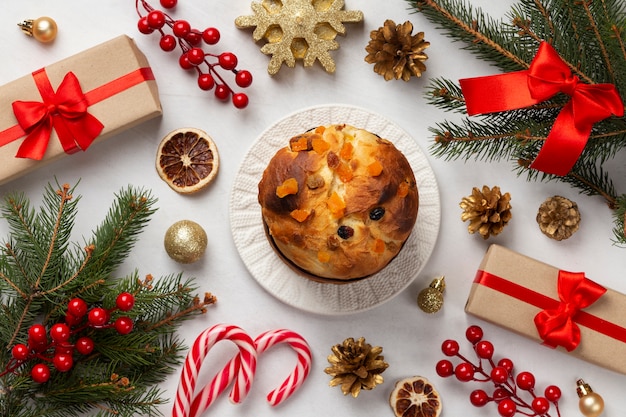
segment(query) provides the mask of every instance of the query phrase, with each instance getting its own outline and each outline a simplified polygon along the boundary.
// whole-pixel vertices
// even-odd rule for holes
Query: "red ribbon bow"
[[[104,128],[103,124],[96,118],[87,112],[88,104],[76,76],[71,72],[67,73],[55,93],[43,68],[33,73],[33,78],[44,102],[24,101],[16,101],[12,103],[14,113],[19,125],[27,135],[17,151],[17,157],[41,160],[45,154],[53,127],[57,133],[60,142],[65,152],[70,153],[87,149]]]
[[[460,80],[460,84],[466,101],[468,115],[496,112],[524,108],[542,102],[559,93],[564,93],[571,96],[571,100],[565,105],[557,117],[544,145],[531,165],[532,168],[551,174],[566,175],[576,163],[586,144],[594,123],[598,122],[613,115],[620,117],[624,115],[624,106],[615,86],[611,84],[595,84],[591,85],[580,83],[579,78],[571,73],[570,69],[549,43],[542,42],[528,70]]]
[[[572,351],[579,345],[581,338],[580,329],[575,320],[579,311],[589,306],[598,300],[606,291],[604,287],[586,278],[584,273],[575,273],[564,271],[559,271],[558,280],[558,293],[560,302],[557,308],[551,309],[544,309],[535,316],[534,321],[540,336],[546,345],[551,347],[562,346],[568,351]]]

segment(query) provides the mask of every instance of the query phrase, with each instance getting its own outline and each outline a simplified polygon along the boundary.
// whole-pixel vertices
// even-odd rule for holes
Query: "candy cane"
[[[173,417],[192,417],[204,411],[225,389],[234,377],[236,381],[229,397],[233,403],[240,403],[249,392],[254,376],[257,360],[257,354],[254,342],[247,333],[237,326],[221,324],[217,324],[201,333],[197,338],[187,356],[183,369],[173,409]],[[213,345],[222,340],[230,340],[238,346],[239,353],[234,364],[228,364],[200,394],[204,396],[210,394],[208,398],[200,404],[203,408],[197,408],[192,411],[190,407],[191,398],[195,389],[196,379],[203,361]],[[211,388],[212,392],[208,392],[207,388]],[[195,397],[194,402],[199,399]]]
[[[297,354],[297,365],[290,375],[286,378],[280,386],[270,392],[267,396],[267,401],[273,406],[278,405],[292,395],[302,384],[308,375],[311,367],[312,358],[310,348],[302,336],[290,330],[284,329],[280,329],[264,332],[255,339],[256,350],[259,355],[278,343],[287,343],[294,349]]]

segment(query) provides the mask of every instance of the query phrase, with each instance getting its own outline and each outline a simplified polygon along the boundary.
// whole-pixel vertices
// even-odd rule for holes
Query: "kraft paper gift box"
[[[0,87],[0,185],[47,163],[78,151],[86,151],[95,142],[105,139],[161,114],[161,107],[156,83],[147,59],[128,36],[123,35],[35,71]]]
[[[465,307],[467,313],[589,362],[626,375],[626,296],[613,290],[603,287],[581,273],[568,272],[497,245],[492,245],[488,250],[479,267]]]

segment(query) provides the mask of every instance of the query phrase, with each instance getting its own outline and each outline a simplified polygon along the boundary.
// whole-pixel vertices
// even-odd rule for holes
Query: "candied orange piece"
[[[298,184],[295,178],[288,178],[280,185],[276,189],[276,194],[279,198],[283,198],[288,195],[295,194],[298,192]]]
[[[351,167],[347,163],[343,162],[337,167],[336,171],[341,181],[345,183],[350,181],[353,177],[353,172]]]
[[[325,263],[329,262],[330,260],[330,255],[328,252],[324,251],[320,251],[317,253],[317,257],[320,262]]]
[[[351,159],[354,147],[353,146],[351,142],[344,142],[344,143],[340,152],[340,157],[345,160],[347,160]]]
[[[315,133],[322,134],[325,130],[326,129],[325,126],[319,126],[315,129]]]
[[[330,148],[330,144],[323,139],[321,138],[314,138],[312,141],[312,146],[314,151],[319,154],[322,154]]]
[[[385,243],[384,241],[380,239],[377,239],[374,241],[374,245],[373,250],[375,253],[383,253],[385,250]]]
[[[291,217],[301,223],[305,221],[309,216],[310,212],[306,210],[296,209],[290,212]]]
[[[403,182],[398,186],[397,195],[400,197],[405,197],[408,195],[409,187],[408,183],[407,182]]]
[[[295,152],[308,150],[308,138],[304,136],[302,136],[295,140],[291,141],[290,146],[291,144],[291,150]]]
[[[380,175],[382,172],[383,168],[382,164],[378,161],[374,161],[376,162],[371,163],[367,168],[370,175],[375,177]]]
[[[327,202],[327,205],[329,209],[335,216],[339,217],[343,216],[343,213],[346,207],[345,203],[341,197],[336,193],[338,192],[333,192]]]

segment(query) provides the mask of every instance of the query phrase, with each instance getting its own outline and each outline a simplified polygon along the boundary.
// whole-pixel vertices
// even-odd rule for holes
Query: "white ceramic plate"
[[[231,229],[236,247],[244,263],[256,281],[266,290],[284,303],[312,313],[335,315],[359,312],[386,302],[406,288],[418,275],[425,265],[433,250],[438,236],[440,221],[440,198],[435,176],[424,154],[410,135],[392,122],[381,116],[365,109],[346,105],[326,105],[301,110],[275,123],[259,136],[245,156],[235,179],[230,200],[230,213]],[[369,278],[342,285],[314,282],[297,274],[278,257],[267,240],[262,222],[261,210],[257,200],[258,184],[267,165],[278,149],[286,146],[291,137],[317,126],[344,123],[365,129],[391,141],[405,155],[412,167],[418,184],[419,196],[419,211],[415,227],[400,253],[385,269]]]

